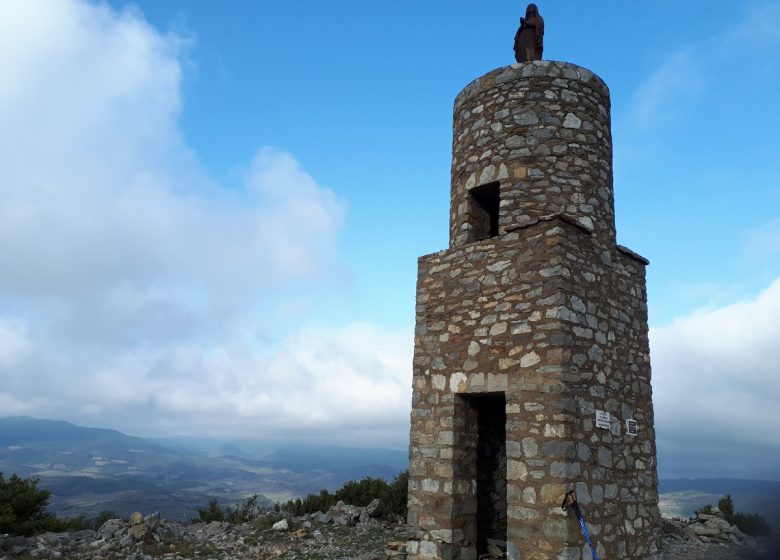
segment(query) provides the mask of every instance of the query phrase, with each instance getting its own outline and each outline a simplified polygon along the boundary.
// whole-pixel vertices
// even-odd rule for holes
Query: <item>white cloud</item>
[[[217,433],[263,437],[269,430],[280,436],[315,435],[333,440],[400,443],[406,435],[410,394],[411,334],[384,332],[366,323],[336,328],[301,328],[270,343],[262,308],[300,318],[338,264],[338,236],[346,211],[345,203],[311,177],[289,152],[263,147],[245,168],[243,189],[225,188],[207,177],[182,137],[177,121],[181,105],[181,59],[193,41],[153,29],[134,8],[118,12],[107,5],[73,0],[30,1],[0,4],[0,153],[4,154],[0,171],[0,262],[0,310],[13,309],[15,319],[0,318],[0,416],[22,413],[122,428],[134,433]],[[298,304],[278,307],[283,298]]]
[[[0,367],[9,367],[19,362],[30,350],[32,346],[29,339],[26,326],[18,320],[12,320],[0,318]]]
[[[180,58],[183,42],[179,37],[160,35],[132,10],[116,13],[106,6],[63,0],[54,2],[3,4],[0,58],[6,86],[0,93],[0,148],[7,157],[0,171],[4,203],[0,208],[0,250],[5,264],[0,287],[6,293],[73,300],[117,289],[134,298],[179,298],[186,288],[193,293],[259,289],[297,277],[318,274],[331,263],[345,208],[330,191],[319,186],[288,153],[267,148],[260,150],[246,172],[246,190],[236,193],[213,184],[199,170],[197,161],[182,140],[176,122],[180,105]]]
[[[724,48],[730,51],[732,55],[741,56],[748,50],[754,48],[766,49],[780,47],[780,35],[776,32],[780,24],[780,3],[769,1],[751,5],[744,20],[725,34]]]
[[[780,363],[777,359],[777,350],[780,339],[780,278],[755,298],[716,309],[700,311],[676,320],[670,326],[651,329],[654,399],[661,468],[671,471],[667,475],[693,475],[706,470],[710,476],[742,475],[752,478],[769,477],[776,478],[780,473],[780,435],[776,428],[780,423]]]
[[[700,95],[713,88],[716,81],[724,79],[724,67],[730,68],[727,79],[735,79],[734,73],[753,56],[760,60],[763,72],[776,65],[772,52],[780,48],[780,35],[776,32],[780,24],[780,5],[771,2],[751,4],[743,16],[715,36],[702,39],[666,54],[655,69],[635,90],[632,105],[632,116],[640,124],[651,125],[673,121],[683,114]],[[733,17],[739,17],[736,9]]]
[[[92,362],[73,379],[69,379],[51,363],[28,376],[23,383],[11,388],[19,402],[35,401],[37,410],[45,410],[50,416],[116,427],[136,434],[171,433],[327,441],[351,444],[405,446],[411,401],[411,371],[412,337],[410,331],[388,332],[366,323],[357,323],[338,328],[305,328],[291,334],[273,346],[256,346],[249,340],[234,339],[204,346],[193,344],[168,345],[146,350],[133,349],[100,362]]]
[[[693,48],[686,48],[669,54],[657,69],[640,85],[635,93],[633,103],[633,112],[634,118],[643,123],[652,123],[672,119],[680,112],[680,104],[685,100],[695,98],[702,90],[705,84],[705,79],[697,51]]]

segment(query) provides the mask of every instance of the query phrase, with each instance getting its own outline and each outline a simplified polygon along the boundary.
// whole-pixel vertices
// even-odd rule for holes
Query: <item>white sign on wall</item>
[[[606,429],[610,429],[610,415],[607,411],[597,410],[595,412],[596,423],[596,427]]]

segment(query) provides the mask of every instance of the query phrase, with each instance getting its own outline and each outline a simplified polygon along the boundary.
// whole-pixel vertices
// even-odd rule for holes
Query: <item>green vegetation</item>
[[[297,516],[320,511],[326,511],[340,500],[348,504],[359,506],[366,506],[374,499],[379,498],[383,503],[387,512],[403,516],[406,515],[408,478],[408,471],[404,471],[395,477],[391,484],[382,479],[367,477],[359,481],[349,481],[333,493],[325,489],[321,490],[319,494],[311,494],[302,499],[291,500],[285,504],[281,504],[280,508]]]
[[[364,507],[377,498],[383,502],[386,512],[406,516],[408,476],[408,470],[398,474],[390,484],[383,479],[367,477],[357,481],[349,481],[333,493],[325,489],[321,490],[319,494],[311,494],[302,499],[291,500],[284,504],[277,504],[274,509],[278,512],[283,510],[297,516],[320,511],[326,511],[340,500],[348,504]],[[191,523],[208,523],[214,521],[225,521],[231,523],[241,523],[253,521],[269,526],[279,520],[282,516],[260,515],[262,509],[257,503],[258,496],[254,495],[239,504],[222,507],[216,498],[209,501],[206,508],[198,509],[198,516],[191,519]]]
[[[15,474],[6,480],[0,472],[0,533],[28,536],[49,531],[55,532],[74,531],[85,528],[87,524],[83,516],[65,520],[60,519],[46,512],[50,494],[48,490],[38,488],[38,477],[22,478]]]
[[[242,502],[236,505],[221,507],[216,498],[209,501],[206,509],[198,509],[198,516],[191,519],[191,523],[208,523],[214,521],[225,521],[231,523],[243,523],[251,521],[257,517],[261,509],[258,505],[258,495],[256,494],[247,498]]]
[[[743,533],[754,536],[769,536],[771,533],[771,527],[763,516],[756,514],[748,514],[735,512],[731,494],[727,494],[720,499],[718,503],[718,508],[724,515],[725,520],[739,528]]]
[[[771,533],[771,527],[764,517],[758,514],[748,514],[736,512],[731,494],[727,492],[718,502],[718,509],[723,515],[724,519],[736,527],[745,534],[753,536],[769,536]],[[696,514],[713,514],[713,506],[709,504],[693,512]]]

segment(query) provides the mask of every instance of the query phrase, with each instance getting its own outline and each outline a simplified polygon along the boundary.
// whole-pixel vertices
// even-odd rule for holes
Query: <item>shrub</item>
[[[214,498],[209,501],[207,507],[204,509],[198,509],[198,516],[191,519],[191,522],[196,523],[209,523],[215,521],[224,521],[224,517],[225,517],[223,509],[219,506],[217,498]]]
[[[735,514],[734,509],[733,500],[731,494],[727,492],[718,502],[718,508],[723,514],[725,519],[728,520]]]
[[[734,525],[744,533],[753,536],[769,536],[771,533],[771,527],[763,516],[756,514],[748,514],[735,512],[732,496],[728,493],[720,499],[718,503],[718,507],[723,514],[725,520]]]
[[[269,513],[262,516],[258,516],[253,522],[255,527],[260,530],[270,530],[274,524],[284,518],[282,515],[275,513]]]
[[[242,502],[234,506],[229,506],[226,510],[225,520],[232,523],[243,523],[248,522],[257,517],[259,510],[257,503],[258,495],[256,494],[247,498]]]
[[[395,477],[391,483],[379,478],[366,477],[358,481],[349,481],[333,493],[325,489],[321,490],[318,494],[311,494],[302,499],[291,500],[281,506],[281,508],[297,516],[318,511],[326,511],[340,500],[348,504],[359,506],[366,506],[373,500],[377,498],[381,500],[385,506],[387,512],[399,515],[406,516],[408,477],[408,471],[404,471]]]
[[[772,532],[771,527],[764,517],[758,514],[748,514],[736,512],[731,494],[728,493],[718,500],[718,508],[723,515],[724,519],[736,527],[745,534],[753,536],[769,536]],[[707,505],[694,512],[696,514],[702,513],[707,514],[711,514],[713,510],[711,505]]]
[[[756,536],[767,536],[771,535],[772,531],[771,527],[764,517],[758,514],[753,514],[735,513],[729,521],[747,535]]]
[[[23,478],[15,474],[6,480],[0,472],[0,533],[8,533],[14,535],[32,535],[48,531],[57,532],[81,530],[87,526],[86,519],[82,516],[66,520],[62,520],[46,512],[50,494],[48,490],[38,488],[39,479],[37,477]]]
[[[260,509],[257,504],[258,496],[256,494],[247,498],[241,503],[231,506],[221,507],[216,498],[209,501],[206,509],[198,509],[198,516],[191,519],[191,523],[209,523],[213,521],[225,521],[231,523],[243,523],[253,520],[259,513]]]

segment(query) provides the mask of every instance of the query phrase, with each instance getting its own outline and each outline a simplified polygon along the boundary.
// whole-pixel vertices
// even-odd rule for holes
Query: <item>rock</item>
[[[143,518],[143,523],[151,530],[156,529],[160,522],[160,512],[155,512]]]
[[[130,527],[130,534],[134,540],[143,540],[150,531],[146,525],[142,524],[135,524]]]
[[[69,533],[58,533],[49,532],[41,534],[37,538],[39,543],[44,545],[55,546],[65,543],[73,539],[72,538]]]
[[[181,539],[186,531],[184,527],[178,523],[172,521],[162,520],[157,530],[161,535],[166,536],[170,538],[177,539]]]
[[[674,520],[666,518],[661,518],[661,527],[664,534],[671,534],[681,536],[684,534],[684,528],[681,522]]]
[[[715,535],[720,533],[720,530],[717,528],[710,527],[705,524],[694,524],[693,529],[694,533],[699,536],[705,535],[706,536]]]
[[[209,523],[205,526],[204,531],[208,536],[212,536],[228,532],[232,529],[229,523],[220,521],[214,521]]]
[[[100,526],[97,531],[97,535],[101,538],[107,540],[113,537],[116,533],[120,531],[126,527],[126,523],[121,519],[108,519],[104,524]]]
[[[362,513],[367,521],[368,517],[365,513],[366,509],[351,505],[346,505],[340,500],[336,505],[331,507],[328,512],[333,518],[333,524],[340,526],[351,527],[355,525],[357,521],[361,519],[361,515]]]
[[[287,520],[288,519],[282,519],[272,525],[272,529],[276,531],[287,531],[289,528],[289,524]]]
[[[142,524],[144,519],[143,515],[139,512],[135,511],[137,512],[132,513],[129,519],[131,525],[138,525]]]
[[[366,511],[369,516],[373,518],[380,517],[384,514],[384,505],[382,501],[378,498],[371,501],[366,507]]]
[[[307,558],[315,556],[326,558],[381,558],[399,560],[419,553],[420,548],[433,549],[429,533],[403,524],[396,526],[369,516],[368,509],[343,504],[332,511],[346,523],[354,523],[356,519],[367,519],[355,525],[335,527],[324,524],[310,532],[304,529],[292,531],[292,527],[317,519],[317,513],[299,518],[285,518],[274,526],[277,531],[291,531],[286,535],[269,536],[254,523],[233,524],[225,522],[199,523],[184,525],[162,519],[156,513],[145,517],[141,524],[131,525],[120,519],[109,520],[96,531],[82,531],[70,533],[48,533],[29,538],[0,535],[0,560],[13,560],[19,556],[23,558],[99,560],[152,560],[157,557],[179,560],[197,560],[204,557],[197,552],[209,548],[209,558],[234,558],[238,560],[253,558]],[[720,560],[727,558],[776,558],[764,555],[766,545],[743,535],[720,519],[716,521],[695,519],[690,521],[672,520],[670,525],[664,524],[664,555],[667,560],[697,559]],[[506,557],[505,549],[514,545],[501,540],[488,539],[488,560]],[[365,530],[378,531],[384,538],[367,540],[358,536]],[[683,532],[693,540],[683,539],[677,532]],[[711,533],[720,527],[720,532]]]

